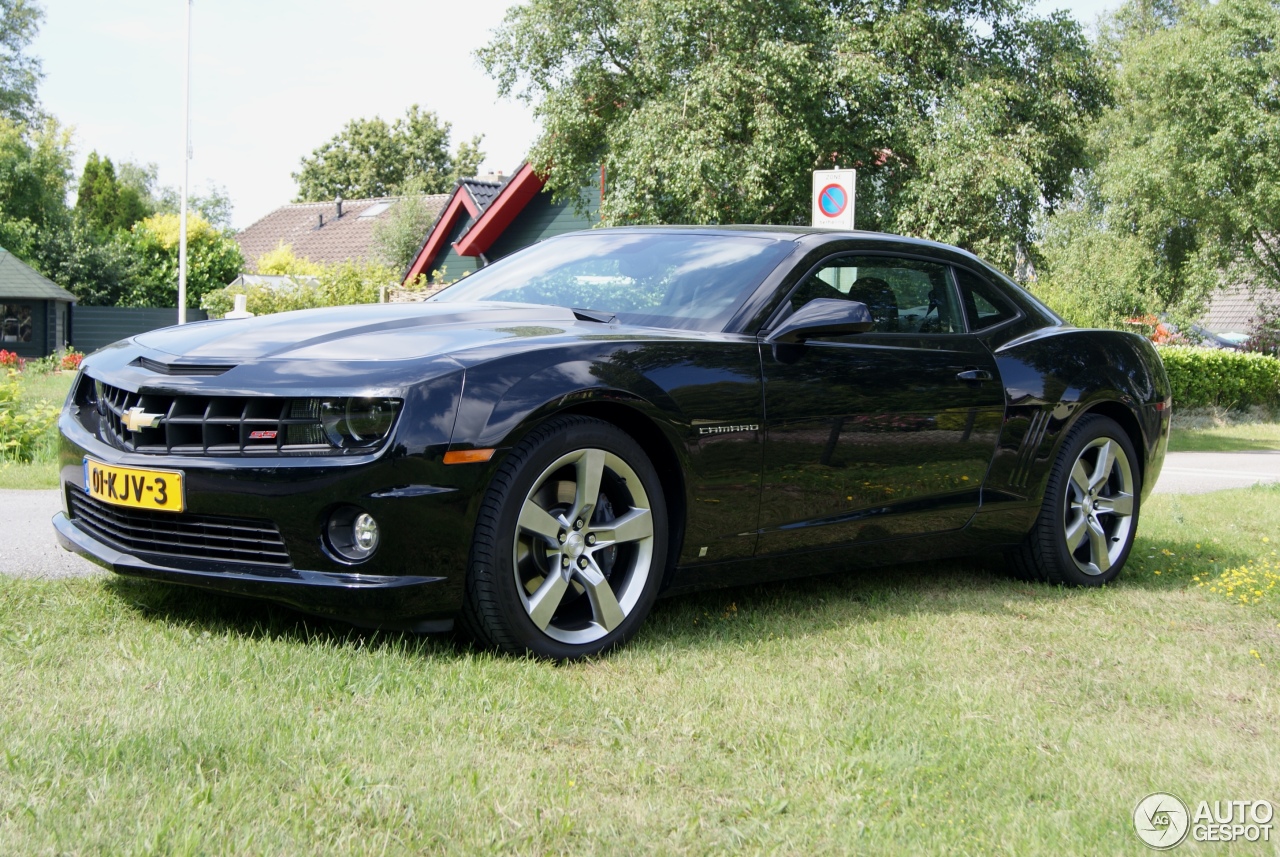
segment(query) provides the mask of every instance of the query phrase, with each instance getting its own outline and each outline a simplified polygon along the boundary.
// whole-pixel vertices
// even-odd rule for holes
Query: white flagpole
[[[186,323],[187,283],[187,225],[189,182],[189,164],[191,156],[190,129],[191,27],[193,0],[187,0],[187,28],[184,115],[185,120],[182,192],[181,196],[179,248],[180,252],[178,294],[178,324]]]

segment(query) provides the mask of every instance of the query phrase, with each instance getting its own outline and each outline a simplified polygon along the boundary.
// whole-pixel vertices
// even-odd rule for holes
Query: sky
[[[483,133],[483,170],[510,173],[519,166],[538,133],[531,109],[517,100],[499,98],[496,84],[473,57],[500,23],[511,0],[195,0],[192,9],[190,185],[196,194],[214,185],[227,189],[233,204],[233,225],[240,230],[293,198],[300,159],[335,135],[350,119],[379,116],[391,122],[415,102],[452,124],[452,143]],[[29,52],[41,59],[45,76],[39,91],[43,108],[74,129],[77,174],[91,150],[114,160],[157,164],[161,185],[182,184],[184,67],[187,3],[182,0],[39,0],[47,15]],[[1114,0],[1038,1],[1037,12],[1065,9],[1088,25]]]

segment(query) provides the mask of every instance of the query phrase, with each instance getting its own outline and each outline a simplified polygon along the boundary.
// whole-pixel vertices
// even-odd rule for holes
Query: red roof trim
[[[480,217],[481,211],[479,207],[468,189],[463,185],[460,189],[464,191],[461,195],[463,203],[467,209],[472,218]]]
[[[410,266],[404,280],[405,285],[410,283],[419,276],[425,274],[429,276],[428,266],[444,248],[444,244],[464,208],[471,217],[477,217],[479,210],[471,196],[462,186],[458,186],[430,232],[424,245]]]
[[[502,188],[497,195],[466,233],[454,246],[460,255],[477,256],[486,252],[517,216],[538,194],[544,186],[544,180],[538,176],[527,162],[517,172]]]

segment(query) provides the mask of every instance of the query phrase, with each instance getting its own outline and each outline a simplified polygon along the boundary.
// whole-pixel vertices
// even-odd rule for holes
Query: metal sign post
[[[187,226],[189,183],[189,165],[191,157],[190,126],[191,19],[193,0],[187,0],[187,35],[185,60],[184,101],[184,117],[185,123],[183,165],[183,180],[180,212],[179,245],[178,324],[186,323],[187,282]]]
[[[825,170],[813,172],[813,192],[812,225],[818,227],[853,230],[854,226],[856,170]]]

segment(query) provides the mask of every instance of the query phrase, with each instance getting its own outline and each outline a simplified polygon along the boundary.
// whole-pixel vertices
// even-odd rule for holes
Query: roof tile
[[[264,254],[274,250],[282,243],[289,245],[296,256],[329,265],[350,260],[369,261],[373,256],[373,237],[376,224],[388,217],[402,197],[384,197],[342,201],[342,217],[337,216],[336,201],[288,204],[270,213],[236,235],[236,239],[246,260],[246,270],[255,272],[257,260]],[[450,195],[438,194],[424,197],[429,215],[436,217]],[[392,204],[372,216],[360,217],[367,210],[386,202]]]
[[[77,300],[73,294],[42,275],[10,252],[0,248],[0,300],[15,298],[19,299],[52,300],[73,302]]]

